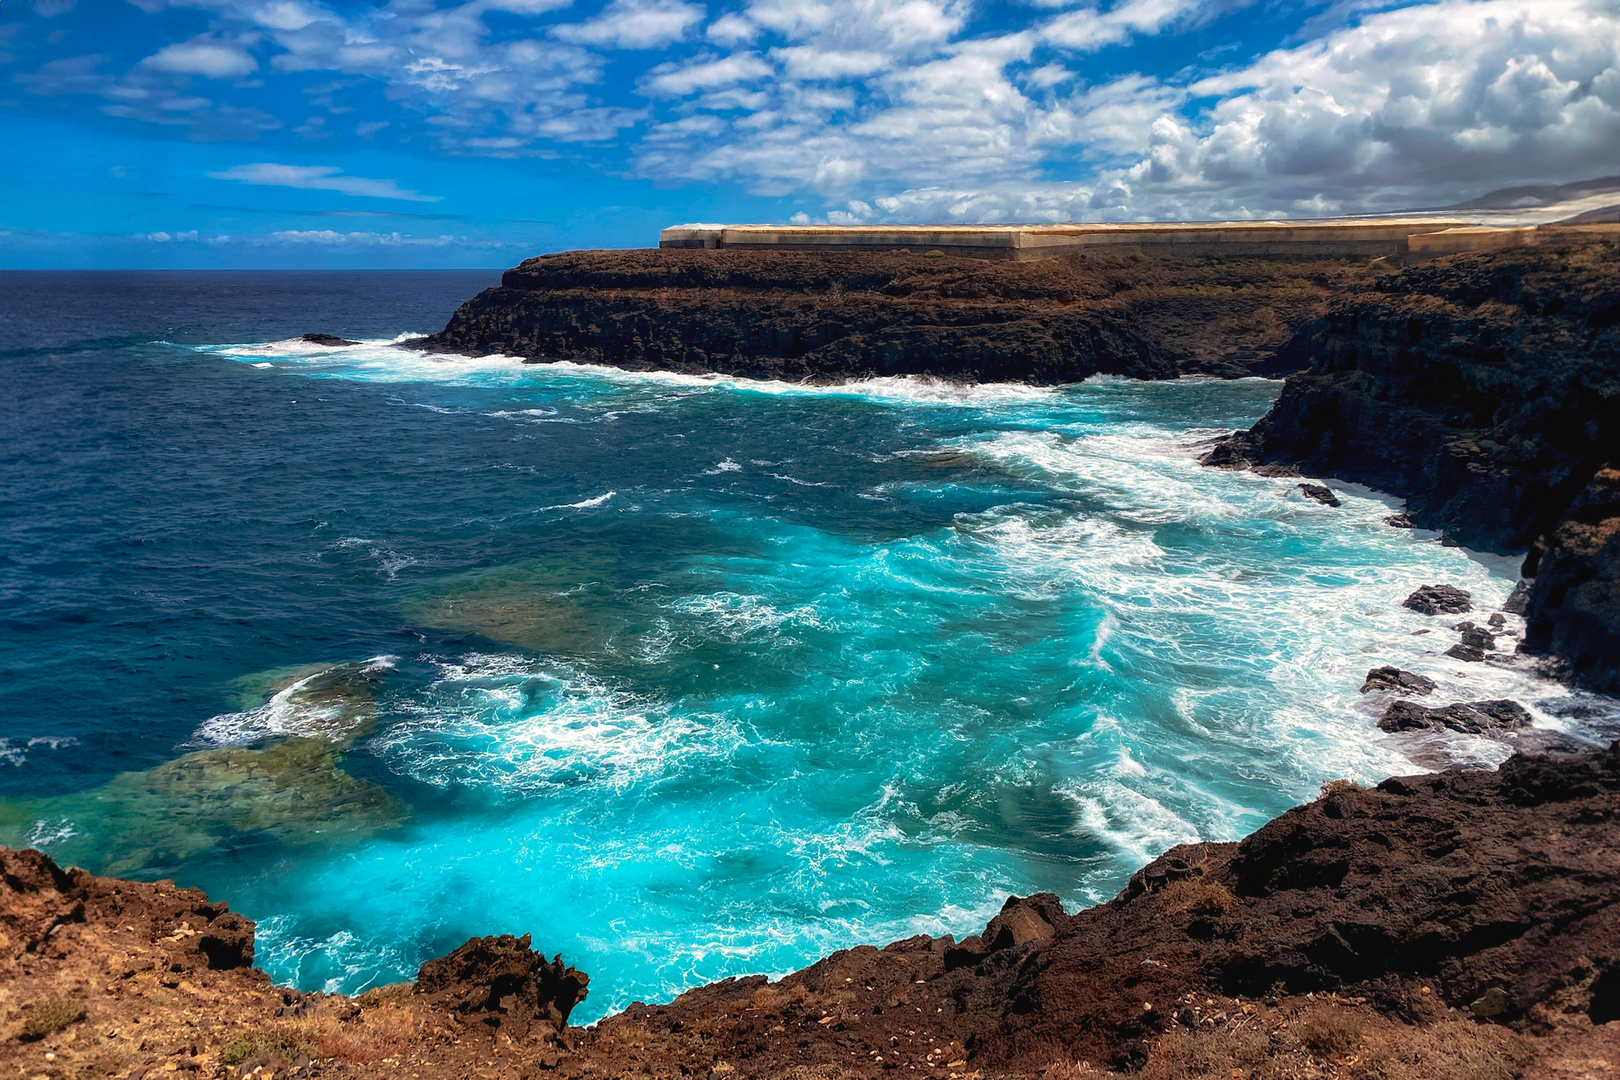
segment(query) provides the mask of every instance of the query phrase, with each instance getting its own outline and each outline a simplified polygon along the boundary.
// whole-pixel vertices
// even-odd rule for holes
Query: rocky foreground
[[[981,934],[962,940],[923,937],[840,952],[781,980],[734,979],[694,989],[667,1006],[637,1005],[586,1030],[566,1025],[590,979],[514,937],[477,939],[422,968],[417,981],[348,998],[278,989],[253,967],[253,924],[197,891],[63,870],[37,851],[0,851],[0,1075],[61,1077],[254,1076],[567,1077],[1037,1077],[1064,1080],[1128,1071],[1148,1077],[1589,1078],[1620,1076],[1620,742],[1603,753],[1515,756],[1499,769],[1389,779],[1371,790],[1336,781],[1319,800],[1280,816],[1241,843],[1180,845],[1138,872],[1114,901],[1070,916],[1050,894],[1011,899]]]
[[[1442,259],[1377,278],[1334,299],[1325,315],[1300,333],[1288,351],[1309,359],[1309,369],[1289,376],[1277,404],[1252,428],[1220,443],[1204,459],[1208,464],[1340,478],[1369,485],[1407,499],[1406,523],[1443,530],[1450,542],[1507,555],[1529,551],[1523,567],[1528,585],[1526,650],[1554,657],[1563,665],[1556,673],[1603,692],[1620,692],[1620,230],[1548,232],[1538,246]]]

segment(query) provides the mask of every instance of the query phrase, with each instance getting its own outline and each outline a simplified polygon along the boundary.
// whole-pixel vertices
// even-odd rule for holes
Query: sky
[[[1567,182],[1620,173],[1620,0],[810,0],[0,0],[0,268],[161,267],[501,267],[546,250],[655,245],[659,228],[685,222],[934,222],[1191,220],[1326,215],[1445,205],[1515,184]]]

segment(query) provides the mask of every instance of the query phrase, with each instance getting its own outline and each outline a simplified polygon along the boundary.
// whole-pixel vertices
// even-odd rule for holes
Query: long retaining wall
[[[1194,254],[1218,252],[1240,255],[1338,256],[1416,258],[1534,243],[1534,228],[1491,226],[1460,218],[1415,217],[1402,219],[1188,223],[1139,223],[988,226],[979,225],[801,226],[694,224],[662,229],[660,248],[917,251],[1000,260],[1027,260],[1087,251],[1153,254]]]

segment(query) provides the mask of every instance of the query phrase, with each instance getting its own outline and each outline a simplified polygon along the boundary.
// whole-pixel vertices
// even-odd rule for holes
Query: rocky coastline
[[[1303,366],[1287,349],[1297,330],[1322,314],[1333,293],[1369,271],[1356,261],[1214,257],[1146,258],[1121,255],[1014,262],[896,253],[652,249],[568,252],[529,259],[459,309],[442,332],[407,343],[433,351],[479,355],[501,352],[534,361],[563,360],[627,368],[819,382],[902,375],[1054,385],[1102,373],[1150,380],[1193,374],[1228,376],[1281,374]]]
[[[1137,872],[1113,901],[1069,915],[1051,894],[1011,899],[981,933],[964,939],[922,937],[841,951],[774,983],[761,975],[697,987],[666,1006],[636,1005],[585,1030],[567,1025],[590,980],[559,957],[547,962],[526,937],[479,938],[422,967],[417,981],[347,997],[276,988],[252,965],[254,924],[196,890],[64,870],[38,851],[0,850],[0,1062],[26,1076],[629,1077],[1041,1077],[1071,1080],[1129,1072],[1148,1077],[1602,1077],[1620,1072],[1620,742],[1605,751],[1514,756],[1499,769],[1392,778],[1371,789],[1334,781],[1316,801],[1283,814],[1240,843],[1181,844]]]
[[[1550,232],[1537,246],[1446,258],[1379,277],[1334,299],[1325,315],[1297,334],[1289,351],[1308,360],[1308,369],[1289,376],[1276,404],[1253,428],[1222,440],[1202,458],[1207,465],[1351,480],[1406,498],[1405,524],[1442,530],[1447,541],[1498,554],[1526,554],[1526,651],[1554,660],[1553,673],[1601,692],[1620,692],[1620,249],[1620,231]]]

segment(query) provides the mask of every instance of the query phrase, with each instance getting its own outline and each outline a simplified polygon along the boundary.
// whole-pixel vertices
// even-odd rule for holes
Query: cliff
[[[1284,814],[1241,843],[1181,845],[1142,869],[1112,902],[1070,916],[1051,895],[1011,899],[982,933],[963,940],[924,937],[837,953],[782,980],[734,979],[691,990],[667,1006],[636,1005],[586,1031],[566,1025],[589,980],[560,960],[545,961],[523,937],[480,938],[423,967],[418,981],[349,998],[275,989],[252,967],[252,924],[195,891],[63,871],[39,852],[0,851],[0,1059],[32,1076],[248,1075],[653,1077],[1104,1077],[1112,1068],[1154,1077],[1602,1077],[1620,1071],[1620,742],[1604,753],[1513,758],[1499,770],[1395,778],[1369,790],[1336,783],[1322,799]]]
[[[1289,377],[1275,406],[1251,429],[1219,444],[1204,460],[1218,466],[1289,470],[1364,483],[1406,498],[1412,523],[1443,530],[1451,541],[1497,553],[1529,552],[1524,573],[1535,579],[1529,600],[1526,647],[1561,658],[1577,680],[1600,690],[1620,691],[1620,503],[1613,466],[1620,463],[1620,237],[1613,229],[1546,233],[1539,246],[1435,260],[1353,287],[1332,302],[1326,314],[1298,335],[1290,351],[1309,360],[1308,370]]]
[[[920,374],[985,381],[1068,382],[1101,373],[1157,380],[1190,373],[1233,375],[1281,373],[1301,365],[1283,350],[1297,329],[1324,312],[1329,295],[1366,269],[1352,261],[1225,258],[1062,257],[1021,264],[916,254],[658,249],[572,252],[529,259],[459,309],[442,332],[411,343],[425,349],[470,354],[504,353],[538,361],[560,359],[628,368],[828,382],[882,375]]]

